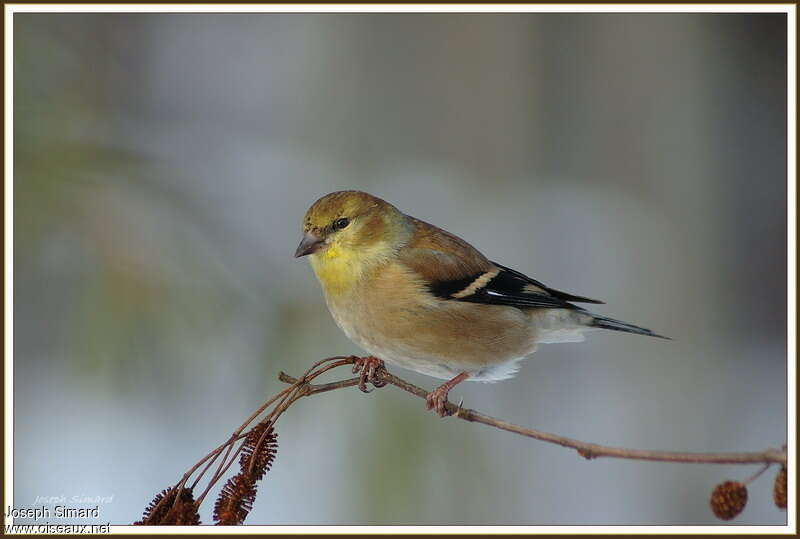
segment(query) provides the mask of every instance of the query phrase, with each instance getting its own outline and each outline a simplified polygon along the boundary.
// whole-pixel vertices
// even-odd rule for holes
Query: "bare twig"
[[[447,402],[446,407],[447,411],[454,416],[467,421],[479,423],[531,438],[573,449],[586,459],[592,459],[601,457],[651,461],[694,463],[735,464],[779,463],[785,465],[787,457],[785,449],[768,449],[758,452],[720,453],[707,453],[643,450],[607,446],[582,441],[538,430],[522,427],[488,415]],[[424,399],[429,392],[380,368],[375,374],[378,379]],[[320,385],[308,385],[303,396],[308,396],[352,386],[358,384],[358,377]],[[279,378],[282,382],[294,384],[297,380],[281,371]]]
[[[202,479],[217,464],[205,488],[194,503],[195,511],[210,491],[226,473],[242,452],[243,444],[238,443],[250,433],[244,430],[260,417],[259,424],[270,421],[270,429],[293,403],[301,398],[359,385],[362,377],[354,377],[328,383],[315,384],[310,383],[324,373],[341,366],[354,364],[359,358],[352,356],[337,356],[316,361],[299,379],[281,372],[278,379],[290,385],[270,398],[249,417],[220,445],[203,457],[188,470],[172,488],[159,495],[145,513],[143,524],[161,524],[167,512],[162,510],[164,504],[171,503],[173,512],[183,503],[181,493],[191,477],[197,474],[187,492],[194,491]],[[777,463],[785,467],[787,462],[787,451],[785,445],[778,449],[767,449],[760,452],[738,453],[699,453],[640,450],[606,446],[582,441],[546,432],[519,426],[452,403],[447,401],[445,408],[449,414],[466,421],[479,423],[527,437],[573,449],[586,459],[604,457],[636,460],[689,463],[738,464],[763,464],[764,468],[749,480],[754,479],[772,464]],[[389,384],[423,399],[429,392],[388,372],[383,367],[373,368],[370,380],[376,388]],[[253,486],[250,498],[236,498],[251,503],[256,498]],[[240,524],[248,511],[243,510],[237,520]],[[252,474],[254,469],[251,465],[246,472]]]

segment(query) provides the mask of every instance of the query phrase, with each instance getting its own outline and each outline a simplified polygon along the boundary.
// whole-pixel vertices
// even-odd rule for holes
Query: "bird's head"
[[[303,238],[295,253],[295,257],[311,255],[312,262],[363,260],[383,256],[400,245],[408,234],[405,216],[395,207],[381,199],[360,191],[338,191],[327,195],[316,201],[306,212],[303,223]]]

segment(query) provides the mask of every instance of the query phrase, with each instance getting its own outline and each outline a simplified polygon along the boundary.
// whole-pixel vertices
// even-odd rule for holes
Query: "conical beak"
[[[313,253],[321,247],[323,243],[322,239],[315,235],[310,233],[306,233],[297,248],[294,254],[295,258],[305,256]]]

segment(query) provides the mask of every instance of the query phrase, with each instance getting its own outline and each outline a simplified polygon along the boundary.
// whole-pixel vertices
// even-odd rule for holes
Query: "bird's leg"
[[[448,413],[445,406],[448,400],[449,391],[455,386],[461,382],[469,378],[469,374],[464,371],[450,380],[442,384],[426,395],[426,406],[428,410],[434,409],[441,417],[445,417]]]
[[[360,373],[360,377],[358,386],[361,392],[368,393],[372,390],[367,390],[366,383],[371,383],[374,387],[379,388],[385,386],[386,382],[380,380],[375,376],[377,369],[384,368],[384,361],[372,356],[361,358],[357,358],[354,363],[352,373]]]

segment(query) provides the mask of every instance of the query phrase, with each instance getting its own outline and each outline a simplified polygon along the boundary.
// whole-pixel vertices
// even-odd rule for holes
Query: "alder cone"
[[[739,482],[733,481],[726,481],[716,486],[711,495],[710,502],[711,509],[717,518],[724,520],[731,520],[742,512],[747,502],[748,495],[747,490],[745,485]]]
[[[773,491],[773,497],[775,505],[779,508],[785,510],[787,507],[787,474],[786,467],[781,467],[775,479]]]

